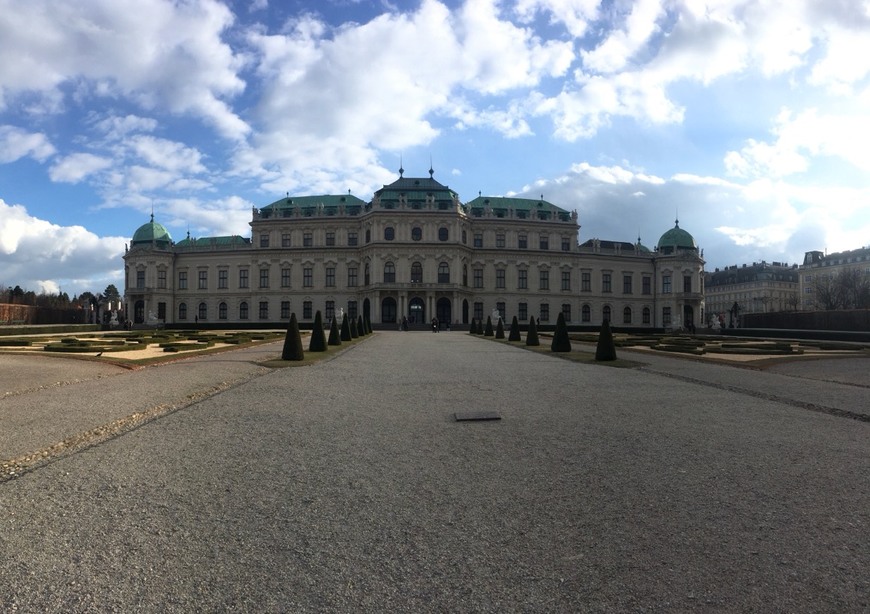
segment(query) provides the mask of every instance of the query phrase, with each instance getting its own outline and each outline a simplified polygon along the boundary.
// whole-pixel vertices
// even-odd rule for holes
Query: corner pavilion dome
[[[169,247],[172,243],[172,239],[168,231],[160,224],[155,222],[152,213],[150,222],[144,224],[137,229],[132,237],[131,246],[142,245],[149,245],[154,244],[161,247]]]
[[[688,250],[697,251],[698,247],[692,235],[685,230],[679,227],[679,221],[676,219],[674,228],[667,231],[662,235],[658,242],[657,247],[659,251],[664,254],[669,254],[683,250]]]

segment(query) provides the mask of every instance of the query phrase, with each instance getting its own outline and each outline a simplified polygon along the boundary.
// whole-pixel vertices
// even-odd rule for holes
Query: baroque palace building
[[[514,315],[524,324],[532,316],[543,325],[554,324],[560,311],[571,325],[597,327],[607,318],[616,328],[637,329],[689,327],[704,320],[703,255],[690,234],[677,225],[664,233],[653,251],[637,243],[589,239],[580,245],[578,215],[542,199],[481,196],[463,204],[453,190],[435,180],[432,168],[424,178],[405,177],[402,168],[396,181],[376,191],[368,203],[352,195],[289,196],[252,211],[251,236],[188,237],[176,243],[154,217],[136,231],[124,255],[127,310],[135,324],[215,324],[284,326],[294,311],[301,323],[311,322],[319,309],[328,320],[340,310],[352,317],[362,314],[375,325],[394,325],[406,317],[412,325],[432,320],[462,326],[497,312],[509,323]]]

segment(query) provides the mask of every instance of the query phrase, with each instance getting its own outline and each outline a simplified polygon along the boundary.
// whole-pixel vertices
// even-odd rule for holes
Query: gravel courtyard
[[[51,359],[37,364],[0,362],[0,454],[5,460],[51,448],[58,441],[132,413],[162,408],[162,416],[66,452],[53,449],[42,462],[0,481],[0,610],[32,612],[133,611],[353,612],[868,611],[870,605],[870,432],[866,359],[820,361],[760,371],[636,353],[630,357],[647,365],[633,370],[581,364],[456,332],[444,334],[380,332],[328,361],[300,368],[268,369],[257,363],[280,354],[279,343],[130,371],[108,365]],[[454,422],[453,412],[497,411],[499,421]],[[27,382],[27,368],[42,374],[42,383]]]

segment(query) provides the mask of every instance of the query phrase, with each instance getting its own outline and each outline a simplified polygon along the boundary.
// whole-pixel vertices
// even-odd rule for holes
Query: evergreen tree
[[[357,328],[360,336],[364,336],[368,334],[368,332],[366,329],[365,323],[362,315],[359,315],[358,318]]]
[[[474,335],[478,334],[477,333],[477,321],[474,319],[472,319],[469,326],[469,334]]]
[[[350,333],[352,338],[359,338],[360,334],[357,328],[357,320],[354,318],[350,318],[349,322],[350,324]]]
[[[484,333],[483,319],[478,319],[477,321],[476,334],[481,335],[485,334]]]
[[[530,316],[528,329],[526,337],[526,346],[539,346],[540,343],[538,335],[537,328],[534,317]]]
[[[351,341],[352,339],[348,318],[346,313],[345,313],[342,320],[341,329],[341,341]]]
[[[615,345],[609,322],[606,318],[602,324],[597,345],[595,359],[597,361],[611,361],[617,359]]]
[[[322,352],[327,350],[327,341],[323,326],[321,313],[319,309],[315,315],[314,323],[309,344],[309,352]]]
[[[501,317],[499,317],[496,328],[495,335],[495,339],[504,339],[505,337],[503,322]]]
[[[490,337],[494,336],[493,326],[492,325],[491,316],[487,316],[487,320],[486,325],[484,332],[484,336]]]
[[[520,329],[519,328],[518,319],[516,315],[513,315],[512,321],[510,330],[508,338],[509,341],[521,341]]]
[[[329,336],[328,341],[328,346],[337,346],[341,345],[342,340],[340,335],[339,330],[336,319],[334,317],[331,323]]]
[[[551,352],[571,352],[571,345],[566,323],[562,312],[559,312],[555,329],[551,345]]]
[[[294,311],[291,315],[286,334],[282,354],[282,360],[292,360],[296,361],[304,359],[304,353],[298,323]]]

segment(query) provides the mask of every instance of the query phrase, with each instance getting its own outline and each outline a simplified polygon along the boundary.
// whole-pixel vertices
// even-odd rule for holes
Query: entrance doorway
[[[134,303],[134,322],[138,324],[144,323],[145,319],[144,301],[139,300]]]
[[[691,330],[694,325],[694,313],[693,308],[689,305],[684,305],[683,312],[683,327],[687,330]]]
[[[442,297],[437,300],[436,305],[436,316],[442,327],[450,325],[452,321],[451,308],[451,303],[450,299]]]
[[[396,323],[397,308],[396,307],[396,300],[391,297],[383,298],[381,306],[382,323]]]
[[[423,300],[419,297],[413,297],[409,303],[409,311],[408,315],[409,323],[414,324],[421,324],[425,322],[425,309]]]

